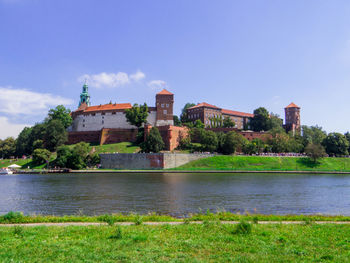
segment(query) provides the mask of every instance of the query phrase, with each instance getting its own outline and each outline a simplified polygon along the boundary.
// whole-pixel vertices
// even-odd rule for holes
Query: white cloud
[[[161,80],[153,80],[147,83],[147,84],[151,89],[156,90],[163,89],[167,87],[167,83],[165,81]]]
[[[12,115],[20,114],[29,115],[38,115],[42,114],[46,112],[50,106],[65,105],[69,105],[73,103],[72,99],[65,98],[47,93],[40,93],[31,91],[24,89],[15,89],[11,87],[0,87],[0,112]]]
[[[126,73],[124,72],[110,73],[103,72],[98,74],[91,74],[93,75],[86,74],[79,77],[78,80],[79,82],[83,82],[86,80],[89,86],[97,88],[118,88],[126,85],[131,83],[132,82],[136,82],[141,80],[145,78],[145,74],[141,71],[137,71],[136,73],[130,75],[130,76]]]
[[[20,124],[18,124],[10,123],[7,117],[0,116],[0,128],[1,126],[0,133],[0,139],[4,139],[8,137],[12,137],[16,138],[20,132],[21,132],[24,127],[28,127],[32,125]]]
[[[138,70],[135,74],[131,74],[130,77],[130,79],[135,81],[139,81],[145,78],[145,74],[143,72],[139,71]]]

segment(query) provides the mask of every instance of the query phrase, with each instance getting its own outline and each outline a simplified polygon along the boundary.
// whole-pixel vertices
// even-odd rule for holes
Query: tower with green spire
[[[83,86],[82,93],[80,95],[80,99],[79,106],[80,108],[81,104],[86,103],[87,106],[90,106],[90,96],[88,92],[88,86],[86,82],[85,82]]]

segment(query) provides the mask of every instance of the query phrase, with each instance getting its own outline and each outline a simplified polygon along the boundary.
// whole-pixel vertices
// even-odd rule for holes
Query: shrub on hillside
[[[165,147],[165,145],[157,127],[152,127],[145,141],[140,145],[141,149],[142,152],[151,153],[149,152],[157,153],[164,149]]]
[[[34,163],[38,165],[46,163],[48,161],[49,161],[51,154],[51,152],[45,149],[35,149],[32,155],[33,164]]]

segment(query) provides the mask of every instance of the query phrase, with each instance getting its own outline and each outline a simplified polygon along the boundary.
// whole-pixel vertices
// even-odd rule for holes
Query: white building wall
[[[124,112],[117,112],[113,115],[112,112],[106,112],[104,116],[100,113],[96,113],[94,117],[92,114],[86,115],[80,115],[76,116],[73,122],[72,127],[72,131],[97,131],[103,128],[116,128],[131,129],[137,127],[128,123],[125,116]],[[156,113],[157,112],[153,111],[148,114],[147,122],[153,126],[155,125],[156,121]]]

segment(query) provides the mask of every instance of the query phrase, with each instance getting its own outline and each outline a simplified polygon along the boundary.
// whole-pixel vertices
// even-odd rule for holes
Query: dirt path
[[[89,222],[66,222],[64,223],[30,223],[8,224],[0,224],[0,227],[27,226],[25,227],[48,226],[62,226],[60,227],[69,226],[92,226],[107,225],[107,223]],[[258,224],[305,224],[305,221],[259,221]],[[144,222],[141,224],[148,225],[163,225],[167,224],[172,225],[180,225],[185,223],[183,222],[174,221],[172,222]],[[350,225],[350,221],[311,221],[311,223],[316,224],[339,224]],[[132,225],[136,224],[133,222],[117,222],[116,225],[121,225],[123,226]],[[219,221],[223,224],[238,224],[240,221]],[[192,221],[188,223],[195,224],[202,224],[202,221]]]

